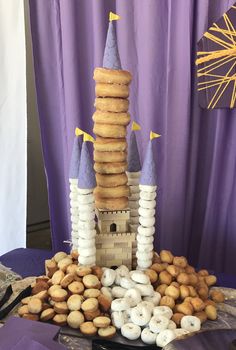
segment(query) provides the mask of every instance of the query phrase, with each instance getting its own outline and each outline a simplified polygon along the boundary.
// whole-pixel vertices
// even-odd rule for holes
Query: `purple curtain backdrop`
[[[219,18],[236,1],[208,0],[128,0],[30,0],[31,23],[38,104],[43,150],[48,183],[49,198],[53,244],[55,250],[64,249],[62,241],[70,236],[70,225],[68,191],[68,176],[69,162],[74,136],[74,128],[78,126],[91,133],[93,125],[91,117],[93,112],[94,92],[93,69],[97,66],[101,66],[108,22],[108,14],[110,10],[118,13],[122,18],[117,25],[117,36],[123,68],[132,72],[133,78],[130,97],[132,118],[142,125],[142,131],[137,134],[141,153],[143,157],[150,129],[162,134],[162,138],[155,141],[159,186],[157,220],[156,248],[170,249],[176,254],[186,255],[192,264],[213,269],[217,271],[236,272],[235,256],[236,246],[236,111],[224,110],[209,111],[200,109],[197,98],[194,60],[196,53],[196,43],[211,24]]]

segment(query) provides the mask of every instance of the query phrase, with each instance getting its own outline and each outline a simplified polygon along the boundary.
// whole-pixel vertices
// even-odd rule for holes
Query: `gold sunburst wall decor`
[[[201,107],[209,109],[222,108],[236,108],[236,2],[217,22],[213,24],[203,36],[198,43],[198,49],[196,63],[198,67],[197,68],[199,103]]]

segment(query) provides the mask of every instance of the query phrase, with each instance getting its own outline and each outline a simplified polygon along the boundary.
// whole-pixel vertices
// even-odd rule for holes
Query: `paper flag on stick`
[[[79,136],[84,134],[84,131],[80,129],[77,127],[76,126],[75,132],[75,136]]]
[[[141,126],[137,123],[134,121],[133,120],[131,130],[134,131],[136,131],[141,130]]]
[[[112,12],[110,12],[109,15],[109,21],[112,21],[121,19],[122,18],[118,15]]]
[[[213,24],[203,36],[198,43],[198,48],[196,64],[198,65],[197,75],[198,79],[198,85],[199,103],[201,107],[209,109],[220,108],[236,108],[236,2],[217,22]]]
[[[157,138],[161,137],[161,135],[156,133],[152,131],[150,133],[150,140],[154,140],[152,139]]]
[[[94,142],[94,138],[90,135],[88,133],[84,132],[83,135],[83,140],[84,142],[89,141],[90,142]]]

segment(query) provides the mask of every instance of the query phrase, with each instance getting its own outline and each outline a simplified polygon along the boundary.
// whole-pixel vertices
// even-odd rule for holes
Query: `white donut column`
[[[153,245],[155,229],[155,224],[156,192],[156,186],[139,185],[140,192],[139,209],[138,208],[139,216],[139,224],[137,238],[137,251],[136,255],[137,257],[137,269],[145,269],[149,268],[152,264],[153,253],[154,245]]]
[[[78,248],[78,223],[79,219],[78,204],[78,189],[77,187],[78,179],[69,179],[70,187],[70,196],[69,194],[70,201],[70,205],[71,225],[72,229],[71,233],[72,245],[72,250],[77,250]]]

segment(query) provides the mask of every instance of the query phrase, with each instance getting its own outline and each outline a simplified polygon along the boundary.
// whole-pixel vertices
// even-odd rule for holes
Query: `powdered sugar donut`
[[[139,234],[147,237],[153,235],[155,232],[155,228],[153,227],[145,227],[139,226],[138,228],[138,232]]]
[[[139,202],[137,201],[130,201],[129,204],[130,209],[138,209],[139,207]]]
[[[130,308],[128,309],[123,311],[124,321],[124,323],[132,323],[131,318],[131,314],[132,308]]]
[[[133,307],[140,303],[141,299],[141,295],[139,291],[135,288],[130,288],[132,289],[126,290],[126,292],[124,296],[126,298],[128,298],[130,306],[131,307]]]
[[[173,311],[167,306],[156,306],[153,310],[153,315],[156,316],[164,316],[170,320],[173,315]]]
[[[155,209],[145,209],[140,207],[138,210],[139,215],[143,217],[150,218],[154,216],[155,216]]]
[[[145,285],[143,284],[136,284],[136,288],[140,291],[141,296],[152,296],[154,292],[153,286],[150,284]]]
[[[130,192],[131,194],[135,193],[139,193],[140,192],[139,187],[139,185],[131,185],[130,188]]]
[[[79,219],[83,221],[87,221],[88,222],[94,220],[95,216],[95,211],[82,211],[84,212],[80,212],[79,215]]]
[[[140,224],[132,224],[132,223],[128,226],[130,226],[130,232],[133,233],[137,233],[137,232],[139,225]]]
[[[86,221],[79,220],[78,223],[78,228],[81,230],[94,230],[95,232],[95,233],[97,232],[93,229],[95,228],[95,222],[93,221],[88,222]]]
[[[167,328],[173,330],[175,330],[177,327],[175,322],[171,320],[169,320],[169,323]]]
[[[77,208],[78,206],[78,201],[76,200],[70,200],[70,207],[73,208]]]
[[[138,259],[137,262],[137,269],[143,270],[149,268],[152,264],[152,259],[148,260],[142,260]]]
[[[71,215],[71,222],[73,223],[77,223],[78,225],[79,217],[78,215]]]
[[[78,224],[74,223],[73,222],[71,226],[73,231],[78,231]]]
[[[78,204],[86,204],[93,203],[94,201],[94,195],[91,193],[86,195],[78,194],[77,198],[78,202]]]
[[[154,237],[152,236],[144,236],[139,234],[138,233],[137,238],[138,243],[145,244],[149,244],[153,243],[154,239]],[[140,218],[141,220],[141,217]]]
[[[78,195],[76,192],[70,192],[69,197],[71,200],[76,200]]]
[[[120,282],[120,286],[126,289],[130,289],[135,287],[136,285],[136,283],[129,278],[127,277],[121,277]]]
[[[157,334],[152,332],[149,327],[142,329],[141,337],[142,341],[146,344],[147,344],[151,345],[156,343],[156,340]]]
[[[86,248],[84,247],[82,248],[80,245],[81,239],[78,243],[79,249],[79,255],[82,257],[90,257],[94,256],[95,258],[96,252],[96,248],[95,246]],[[81,247],[82,249],[80,249]]]
[[[146,200],[154,200],[156,197],[156,192],[150,192],[144,191],[140,191],[140,198]]]
[[[71,215],[77,215],[75,216],[79,215],[78,207],[74,208],[70,208],[70,211]]]
[[[101,291],[102,294],[108,297],[112,300],[113,298],[112,293],[112,289],[109,287],[102,287],[100,291]]]
[[[154,304],[150,301],[144,301],[144,300],[142,301],[137,305],[140,306],[147,308],[149,311],[151,315],[152,313],[152,311],[154,307]]]
[[[144,260],[152,260],[153,256],[153,252],[152,251],[148,252],[141,252],[137,251],[136,254],[137,259]]]
[[[174,331],[169,329],[165,329],[167,330],[163,330],[160,334],[157,335],[156,341],[156,345],[162,348],[168,344],[169,343],[176,338]]]
[[[94,229],[82,229],[81,230],[80,225],[78,225],[78,228],[79,236],[82,240],[83,239],[87,240],[92,239],[96,236],[96,230]]]
[[[169,319],[164,316],[160,315],[161,316],[154,316],[150,319],[149,326],[149,327],[151,331],[158,334],[162,331],[166,329],[167,329],[169,323]]]
[[[92,192],[94,191],[90,189],[86,189],[78,188],[77,186],[77,193],[82,195],[86,195],[94,193]]]
[[[141,333],[141,328],[139,326],[132,323],[125,323],[121,328],[121,332],[122,336],[130,340],[135,340],[139,338]]]
[[[153,251],[154,246],[152,245],[154,244],[142,244],[138,243],[137,246],[137,250],[140,252],[148,252]]]
[[[83,204],[79,204],[78,207],[79,213],[84,212],[90,212],[95,210],[95,203],[93,202],[94,203]]]
[[[126,310],[130,308],[129,300],[125,298],[120,298],[113,300],[111,304],[111,310],[114,311],[122,311]]]
[[[110,286],[114,283],[116,276],[116,271],[111,269],[108,269],[108,268],[104,270],[101,280],[102,285],[107,287]],[[117,311],[119,311],[118,309]]]
[[[175,330],[174,328],[174,332],[176,336],[176,338],[181,337],[184,335],[186,335],[190,333],[188,330],[180,328],[176,328]]]
[[[115,298],[123,298],[125,295],[127,291],[126,289],[119,286],[114,286],[112,289],[112,296]]]
[[[154,200],[147,201],[147,200],[140,199],[139,202],[140,207],[148,209],[154,209],[156,206],[156,201]]]
[[[132,307],[131,316],[131,321],[135,324],[139,326],[143,326],[147,325],[151,318],[151,313],[149,309],[141,305],[139,305],[133,308]]]
[[[146,301],[150,301],[155,305],[153,306],[158,306],[160,302],[161,298],[161,294],[158,292],[154,291],[153,295],[150,297],[144,297],[143,300]]]
[[[132,271],[132,273],[130,275],[132,280],[136,282],[136,283],[145,284],[149,284],[150,282],[150,280],[148,276],[144,273],[140,271]]]
[[[131,217],[132,223],[135,224],[139,224],[139,216],[135,217]]]
[[[96,260],[95,256],[84,257],[84,256],[79,255],[79,258],[78,259],[80,264],[83,265],[95,265]]]
[[[128,185],[135,186],[139,184],[139,178],[132,178],[128,176]]]
[[[122,277],[129,277],[129,269],[124,265],[119,266],[116,270],[116,276],[115,283],[119,285],[120,285],[120,281]]]
[[[90,248],[95,247],[95,240],[94,238],[90,239],[84,239],[79,236],[78,240],[78,244],[80,248]],[[87,256],[82,254],[81,254],[83,256]],[[83,251],[79,252],[82,253],[82,252]]]
[[[122,311],[115,311],[111,313],[112,324],[118,329],[120,329],[125,323],[125,319]]]
[[[130,178],[134,178],[139,179],[141,174],[141,172],[140,171],[136,172],[129,172],[127,171],[126,173],[129,179]]]
[[[156,192],[157,186],[143,185],[139,184],[141,185],[139,185],[140,191],[151,192]]]
[[[153,227],[155,224],[155,217],[144,217],[140,216],[139,219],[139,223],[144,227]]]
[[[69,181],[69,183],[76,186],[77,188],[78,180],[79,179],[74,179],[70,178]]]
[[[129,200],[131,201],[135,201],[139,200],[140,196],[139,193],[133,193],[129,196]]]
[[[131,209],[130,214],[131,218],[134,217],[138,217],[139,216],[138,209]]]
[[[195,332],[200,330],[201,328],[201,322],[199,318],[195,316],[184,316],[181,320],[181,328],[182,328],[190,332]]]

